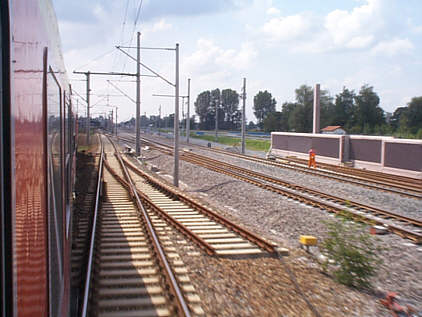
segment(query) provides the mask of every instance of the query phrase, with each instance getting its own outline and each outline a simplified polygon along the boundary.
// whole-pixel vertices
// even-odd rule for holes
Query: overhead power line
[[[91,60],[87,63],[76,68],[74,69],[77,70],[81,68],[83,68],[88,65],[95,61],[100,60],[98,59],[102,58],[107,55],[110,54],[115,51],[114,47],[113,49],[102,54]]]

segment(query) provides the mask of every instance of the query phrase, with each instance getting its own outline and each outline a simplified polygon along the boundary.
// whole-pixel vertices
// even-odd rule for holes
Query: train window
[[[63,171],[63,153],[62,140],[63,136],[62,111],[62,94],[60,85],[52,68],[50,67],[48,72],[47,81],[47,141],[48,173],[49,229],[49,243],[50,257],[49,261],[50,285],[50,298],[52,303],[59,303],[60,299],[60,291],[63,281],[63,218],[64,214],[63,209],[63,185],[62,181]],[[58,309],[57,305],[52,304],[51,308],[54,310]]]
[[[70,146],[69,142],[70,138],[70,118],[71,114],[70,101],[69,94],[64,93],[64,110],[63,108],[64,116],[64,145],[65,161],[64,159],[65,167],[65,202],[65,219],[66,239],[70,238],[69,237],[71,214],[70,193],[71,187],[70,189],[71,167],[72,165],[70,151]]]

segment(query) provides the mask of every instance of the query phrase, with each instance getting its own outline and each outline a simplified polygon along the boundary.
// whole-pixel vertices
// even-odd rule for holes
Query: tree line
[[[199,94],[194,104],[195,110],[199,118],[199,129],[210,130],[215,128],[216,115],[217,113],[218,128],[226,130],[235,130],[240,128],[241,124],[241,112],[239,109],[239,95],[235,90],[229,89],[224,89],[222,90],[218,89],[204,91]]]
[[[320,107],[321,111],[320,126],[337,125],[341,126],[350,134],[385,135],[394,135],[404,137],[413,137],[422,138],[422,97],[415,97],[404,107],[398,107],[391,116],[380,107],[380,99],[372,86],[363,85],[358,93],[345,87],[334,97],[330,96],[327,90],[320,90]],[[314,92],[312,87],[303,85],[295,90],[295,102],[283,102],[280,112],[276,110],[277,102],[267,90],[258,92],[253,99],[253,106],[254,114],[257,119],[257,127],[267,132],[276,131],[305,132],[312,132],[313,116],[313,104]],[[239,108],[239,95],[235,90],[229,89],[222,90],[218,89],[204,91],[199,94],[195,102],[195,110],[199,118],[199,129],[210,130],[215,128],[215,115],[217,112],[219,129],[232,130],[240,129],[241,123],[241,112]],[[248,128],[253,128],[251,121]]]

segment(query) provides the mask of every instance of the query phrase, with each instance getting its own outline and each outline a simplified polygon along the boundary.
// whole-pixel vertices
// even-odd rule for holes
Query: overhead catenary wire
[[[125,30],[128,13],[129,3],[130,5],[131,0],[127,0],[126,2],[125,11],[123,19],[121,31],[119,43],[122,44],[123,44],[124,40],[124,30]],[[115,54],[113,60],[112,66],[112,70],[116,69],[115,68],[116,63],[120,55],[119,54]]]
[[[132,46],[133,41],[135,33],[136,33],[136,27],[141,14],[142,4],[143,6],[143,0],[140,0],[139,3],[138,7],[136,11],[136,14],[134,22],[133,29],[131,33],[132,34],[131,37],[129,44],[129,46]],[[123,73],[126,67],[127,59],[125,59],[125,61],[123,65],[122,71]]]
[[[74,69],[77,70],[83,68],[88,65],[106,56],[107,55],[112,53],[116,51],[115,50],[114,48],[111,50],[107,51],[96,57],[91,60],[85,64],[77,67]]]
[[[120,38],[120,43],[123,43],[124,39],[123,36],[124,38],[124,31],[126,26],[126,22],[128,13],[128,9],[130,1],[131,0],[127,0],[126,3],[125,12],[123,21],[122,26]]]

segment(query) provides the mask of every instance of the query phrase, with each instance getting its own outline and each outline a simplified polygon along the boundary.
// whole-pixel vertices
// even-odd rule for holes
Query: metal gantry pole
[[[175,104],[174,127],[174,180],[174,186],[178,187],[179,179],[179,44],[176,44],[176,55],[175,78]]]
[[[181,105],[182,109],[182,122],[181,126],[182,132],[182,134],[184,130],[186,133],[186,120],[185,123],[183,123],[185,119],[184,106],[184,98],[186,97],[182,96],[181,95],[182,101]]]
[[[87,80],[86,92],[87,96],[86,95],[87,105],[87,137],[86,141],[88,146],[90,143],[90,74],[89,70],[86,74]]]
[[[160,128],[161,114],[161,105],[159,105],[159,113],[158,126],[157,124],[158,128],[158,135],[160,135]]]
[[[136,126],[135,132],[136,130],[136,144],[135,146],[136,156],[140,156],[141,155],[140,144],[140,69],[141,65],[140,60],[140,32],[137,32],[137,62],[136,83],[136,118],[135,122]]]
[[[315,86],[314,93],[313,113],[313,134],[321,133],[320,132],[320,84],[316,84]]]
[[[218,139],[218,109],[220,101],[220,97],[219,95],[218,100],[215,101],[215,140],[217,143]]]
[[[243,92],[242,97],[243,101],[242,110],[242,118],[241,135],[242,139],[241,144],[241,150],[242,154],[245,154],[245,143],[246,125],[246,121],[245,109],[246,99],[246,78],[244,78],[243,81]]]
[[[188,85],[187,102],[187,114],[186,131],[186,141],[189,145],[190,129],[190,84],[191,80],[189,77],[188,81]]]
[[[118,112],[118,108],[116,105],[115,109],[116,107],[115,120],[115,132],[116,138],[118,134],[117,129],[117,125],[118,115],[117,110]]]
[[[112,136],[113,134],[113,125],[114,115],[114,111],[112,108],[111,112],[110,125],[110,130]]]

